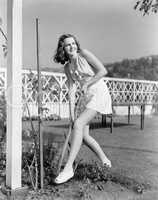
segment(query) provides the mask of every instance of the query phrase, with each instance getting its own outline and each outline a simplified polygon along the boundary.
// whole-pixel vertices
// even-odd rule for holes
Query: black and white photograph
[[[0,200],[145,200],[158,200],[158,23],[158,0],[120,0],[114,1],[100,0],[0,0]]]

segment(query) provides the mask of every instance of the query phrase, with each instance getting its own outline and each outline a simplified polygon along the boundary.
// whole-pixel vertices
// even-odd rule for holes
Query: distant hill
[[[124,78],[128,78],[144,80],[151,80],[158,81],[158,55],[153,55],[151,56],[143,57],[136,59],[125,59],[119,62],[110,63],[108,64],[104,64],[108,71],[108,76],[111,77]]]
[[[153,55],[149,56],[143,57],[136,59],[123,59],[122,61],[105,64],[103,65],[106,67],[108,71],[108,75],[106,75],[110,77],[123,78],[127,78],[143,80],[151,80],[158,81],[158,55]],[[56,65],[58,66],[46,67],[41,67],[41,70],[44,71],[53,72],[64,73],[64,67],[61,65]]]
[[[108,71],[108,75],[106,75],[110,77],[123,78],[127,78],[145,80],[151,80],[158,81],[158,55],[153,55],[149,56],[143,57],[136,59],[123,59],[122,61],[105,64],[104,65],[107,69]],[[41,69],[45,71],[64,73],[64,69],[62,65],[58,65],[55,67],[49,68],[47,67]]]

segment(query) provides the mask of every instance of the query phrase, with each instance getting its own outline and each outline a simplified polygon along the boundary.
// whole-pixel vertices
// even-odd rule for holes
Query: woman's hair
[[[71,34],[64,34],[60,36],[58,42],[57,48],[54,56],[54,61],[57,63],[65,64],[69,59],[67,54],[66,53],[64,49],[64,41],[66,38],[70,38],[71,37],[75,40],[77,47],[77,51],[78,51],[82,50],[80,49],[80,45],[75,36]]]

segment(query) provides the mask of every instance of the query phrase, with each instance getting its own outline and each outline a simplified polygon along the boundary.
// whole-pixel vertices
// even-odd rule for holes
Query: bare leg
[[[111,163],[110,161],[104,153],[97,141],[91,136],[89,134],[89,125],[85,125],[84,129],[83,130],[83,139],[85,144],[97,155],[102,162],[104,164],[110,165],[108,166],[111,167]]]
[[[89,109],[84,109],[86,110],[82,113],[81,114],[77,120],[75,121],[74,126],[73,136],[72,139],[71,148],[67,163],[66,164],[65,168],[72,168],[73,163],[79,151],[83,141],[84,132],[82,131],[84,131],[84,127],[94,118],[97,113],[96,111]]]
[[[71,147],[70,152],[67,163],[66,164],[63,171],[56,177],[55,182],[56,183],[58,184],[63,183],[70,179],[74,175],[73,168],[73,163],[80,149],[83,139],[83,132],[85,125],[87,125],[94,117],[97,113],[96,111],[89,109],[85,109],[74,123],[73,137],[72,138]]]

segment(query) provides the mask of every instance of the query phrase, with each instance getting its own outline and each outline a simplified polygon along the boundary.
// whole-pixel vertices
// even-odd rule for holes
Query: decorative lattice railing
[[[109,89],[112,99],[113,104],[118,106],[123,105],[143,105],[141,104],[149,105],[158,104],[158,81],[148,81],[140,80],[124,79],[112,78],[106,77],[105,80]],[[48,109],[50,114],[56,114],[62,117],[68,117],[69,113],[68,93],[67,80],[65,75],[61,73],[43,72],[41,73],[42,89],[42,103],[43,107]],[[23,70],[22,82],[23,98],[23,103],[26,102],[28,103],[31,113],[31,115],[37,115],[37,99],[38,95],[37,92],[37,72],[35,71]],[[0,70],[0,95],[3,95],[6,89],[6,69],[2,68]],[[27,115],[24,108],[23,115]]]
[[[108,87],[112,98],[113,105],[143,105],[141,104],[149,105],[158,104],[158,81],[151,81],[139,80],[114,78],[105,78]]]

